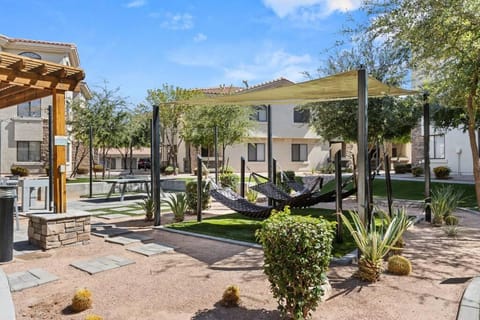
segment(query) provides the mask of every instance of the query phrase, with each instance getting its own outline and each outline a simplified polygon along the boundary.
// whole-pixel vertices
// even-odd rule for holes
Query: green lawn
[[[193,221],[172,224],[167,226],[168,228],[202,234],[254,243],[257,242],[255,238],[255,231],[261,227],[261,221],[255,219],[249,218],[237,213],[233,213],[215,217],[203,219],[200,223]],[[330,221],[336,221],[336,216],[333,210],[319,209],[308,209],[292,209],[292,214],[303,215],[310,215],[314,217],[322,217]],[[343,243],[334,243],[332,254],[336,257],[340,257],[352,251],[355,247],[353,240],[349,234],[345,231],[345,239]]]
[[[424,200],[424,181],[414,181],[392,180],[392,188],[393,198],[399,199],[420,200]],[[474,185],[472,184],[453,184],[456,190],[463,190],[463,200],[460,205],[463,207],[473,208],[477,207]],[[386,198],[386,185],[384,179],[375,179],[373,185],[374,196],[379,197]],[[448,182],[438,182],[432,181],[431,186],[432,190],[442,185],[449,184]]]

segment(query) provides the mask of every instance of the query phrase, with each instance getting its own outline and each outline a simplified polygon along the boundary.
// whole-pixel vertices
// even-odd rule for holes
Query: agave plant
[[[463,196],[463,191],[456,189],[451,185],[442,185],[432,191],[431,202],[429,205],[432,211],[433,217],[433,224],[438,226],[442,224],[444,218],[452,214],[452,213],[458,206]]]
[[[358,264],[359,269],[355,276],[367,281],[372,282],[378,281],[383,270],[383,259],[401,237],[404,232],[413,222],[408,217],[404,209],[397,211],[393,218],[389,222],[387,221],[386,229],[377,227],[375,223],[371,223],[368,227],[362,222],[357,212],[349,211],[352,223],[345,215],[341,214],[342,220],[345,226],[352,235],[355,242],[361,254]]]
[[[186,197],[185,193],[180,193],[176,194],[169,194],[166,198],[162,200],[162,202],[167,203],[174,215],[174,219],[176,222],[180,222],[184,220],[184,215],[187,209],[187,204]]]

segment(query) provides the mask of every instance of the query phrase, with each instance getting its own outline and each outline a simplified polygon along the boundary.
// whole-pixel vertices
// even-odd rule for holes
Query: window
[[[443,134],[439,134],[437,135],[431,135],[430,138],[430,158],[433,159],[444,159],[445,157],[445,135]]]
[[[307,109],[303,109],[295,108],[294,111],[294,123],[308,123],[310,118],[310,111]]]
[[[308,149],[307,144],[292,144],[292,161],[307,161],[308,157]]]
[[[34,100],[19,104],[17,107],[17,115],[20,117],[35,117],[37,118],[41,117],[41,99],[38,99]]]
[[[29,58],[41,60],[42,59],[40,55],[34,52],[23,52],[19,53],[20,56],[24,56]]]
[[[267,120],[267,107],[263,105],[264,106],[258,106],[254,107],[254,111],[251,117],[252,120],[255,120],[259,122],[266,122]]]
[[[248,161],[265,161],[265,144],[263,143],[252,143],[248,144]]]
[[[40,142],[22,141],[17,141],[17,161],[20,162],[39,162],[40,160]]]

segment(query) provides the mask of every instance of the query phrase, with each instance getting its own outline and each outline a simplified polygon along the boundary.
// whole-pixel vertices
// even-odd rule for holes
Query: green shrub
[[[283,173],[281,172],[277,172],[276,177],[276,182],[279,187],[283,190],[288,193],[291,191],[291,188],[288,186],[287,181],[294,181],[295,179],[295,172],[293,171],[283,171]]]
[[[240,179],[239,178],[236,174],[230,173],[224,173],[219,176],[220,183],[222,187],[227,187],[235,191],[237,191],[237,189],[239,182]]]
[[[89,172],[89,168],[85,167],[80,167],[78,168],[77,169],[77,174],[87,174]]]
[[[304,319],[308,317],[311,311],[315,310],[324,292],[322,286],[327,282],[326,274],[331,258],[332,240],[334,235],[332,225],[322,218],[315,218],[303,216],[292,216],[288,207],[282,212],[274,213],[271,217],[263,222],[261,229],[257,230],[256,235],[264,250],[264,271],[270,282],[272,292],[278,303],[278,308],[285,316],[297,319]]]
[[[220,173],[218,174],[230,174],[234,173],[234,171],[233,167],[229,166],[224,167],[220,168],[218,172]]]
[[[396,174],[402,174],[407,173],[412,171],[412,167],[411,164],[397,163],[394,166],[394,170]]]
[[[412,173],[413,176],[418,177],[423,175],[424,173],[424,168],[420,166],[416,166],[411,169]]]
[[[444,218],[444,220],[446,225],[450,226],[454,226],[458,225],[459,221],[458,217],[457,217],[453,215],[449,215]]]
[[[97,164],[93,166],[93,170],[96,174],[97,173],[103,172],[104,168],[103,165],[99,164]]]
[[[12,175],[20,176],[21,177],[28,176],[29,174],[29,170],[27,168],[19,166],[12,166],[10,170],[11,170]]]
[[[174,215],[174,218],[175,222],[180,222],[184,220],[184,215],[187,209],[187,204],[186,197],[185,193],[180,193],[176,194],[169,194],[166,199],[163,199],[162,202],[167,203],[170,208],[170,209]]]
[[[186,183],[186,199],[188,208],[194,211],[195,213],[197,210],[197,181],[190,181]],[[210,200],[209,189],[209,185],[207,185],[206,181],[202,181],[202,210],[207,209],[209,205]]]
[[[433,170],[434,174],[437,179],[445,179],[449,177],[451,170],[449,167],[445,166],[438,166],[440,167],[435,167]]]
[[[174,173],[175,171],[174,167],[172,166],[167,166],[164,171],[164,172],[166,175],[170,175]]]

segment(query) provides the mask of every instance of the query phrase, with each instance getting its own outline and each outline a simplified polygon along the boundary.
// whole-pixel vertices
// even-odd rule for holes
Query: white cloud
[[[164,22],[162,23],[162,27],[173,30],[185,30],[193,28],[194,23],[193,22],[193,18],[190,14],[186,13],[176,13],[178,14],[167,13]]]
[[[361,0],[263,0],[264,5],[269,8],[271,8],[278,17],[283,18],[288,16],[305,20],[315,20],[327,16],[336,11],[345,12],[355,10],[359,8],[361,4]]]
[[[126,4],[126,7],[129,8],[136,8],[141,7],[147,4],[145,0],[133,0]]]
[[[207,40],[207,36],[206,35],[202,33],[198,33],[198,34],[194,36],[193,40],[197,43],[202,42]]]

